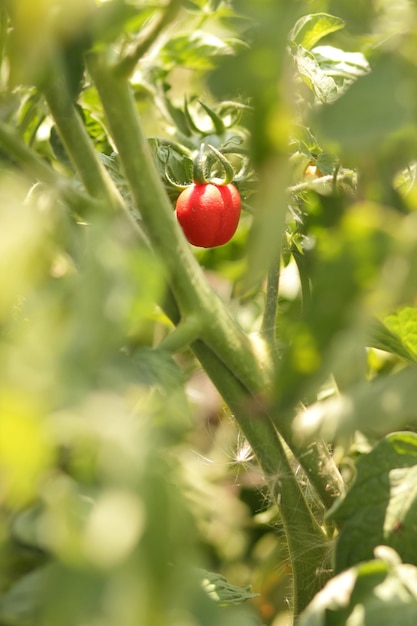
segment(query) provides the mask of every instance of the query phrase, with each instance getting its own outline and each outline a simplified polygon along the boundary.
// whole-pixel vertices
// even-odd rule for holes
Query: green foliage
[[[414,65],[391,53],[379,58],[372,71],[358,80],[350,89],[344,98],[339,100],[329,109],[320,112],[316,123],[327,140],[338,142],[346,153],[372,152],[374,144],[388,135],[393,136],[411,124],[414,116],[413,75]],[[349,127],[340,124],[340,120],[350,119],[352,110],[356,112]],[[398,94],[401,89],[409,93],[409,97],[399,98]]]
[[[0,4],[0,504],[0,622],[2,626],[260,626],[278,626],[300,612],[300,626],[414,624],[417,611],[416,570],[416,375],[417,341],[416,14],[412,1],[367,3],[276,0],[106,1],[4,0]],[[213,250],[196,250],[187,244],[173,214],[179,185],[190,184],[197,155],[214,178],[231,173],[242,198],[243,215],[233,242]]]
[[[290,40],[310,51],[322,38],[331,33],[344,28],[345,24],[343,20],[335,16],[324,13],[316,13],[307,15],[299,19],[289,34]]]
[[[355,481],[345,499],[337,503],[330,513],[330,517],[340,525],[341,529],[335,552],[335,569],[339,572],[372,558],[375,547],[381,544],[392,547],[400,556],[403,562],[416,565],[415,527],[413,521],[416,515],[416,504],[415,483],[417,444],[417,436],[413,433],[397,433],[388,436],[377,444],[369,454],[364,455],[357,461]],[[403,492],[407,493],[406,499]]]
[[[377,559],[365,562],[338,575],[319,593],[299,622],[300,626],[341,626],[347,623],[366,625],[371,624],[379,624],[387,626],[396,622],[400,615],[401,623],[410,626],[414,623],[417,607],[416,567],[402,564],[397,554],[386,546],[381,546],[375,551]]]

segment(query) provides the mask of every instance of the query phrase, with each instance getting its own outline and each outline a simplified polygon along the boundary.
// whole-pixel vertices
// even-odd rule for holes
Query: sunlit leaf
[[[369,331],[368,345],[371,347],[386,351],[399,357],[409,362],[415,361],[416,360],[414,355],[407,346],[402,337],[401,333],[397,332],[398,324],[398,320],[396,316],[393,316],[393,322],[392,329],[378,319],[374,319],[371,324]]]
[[[172,67],[178,65],[194,69],[207,69],[213,67],[212,58],[218,56],[229,55],[233,53],[232,46],[211,34],[200,31],[195,31],[191,33],[177,35],[171,38],[164,46],[161,51],[161,58],[167,65]]]
[[[321,69],[328,75],[334,77],[336,81],[340,86],[348,84],[357,78],[366,74],[371,70],[370,66],[367,60],[363,54],[359,52],[348,52],[332,46],[317,46],[312,51]]]
[[[345,24],[344,20],[338,17],[324,13],[316,13],[307,15],[299,19],[291,31],[289,37],[291,40],[309,50],[315,46],[318,41],[327,35],[343,28]]]
[[[307,50],[301,46],[297,46],[297,50],[295,55],[295,59],[298,71],[301,76],[315,94],[319,101],[324,102],[330,102],[337,97],[337,88],[334,79],[330,76],[323,72],[313,53]]]
[[[321,46],[308,50],[302,46],[298,45],[295,50],[294,58],[300,75],[321,102],[331,102],[336,99],[359,77],[369,72],[370,68],[363,54],[347,52],[331,46]]]
[[[405,307],[397,312],[387,316],[384,320],[385,325],[396,335],[408,350],[412,353],[414,358],[417,359],[417,309],[410,307]]]

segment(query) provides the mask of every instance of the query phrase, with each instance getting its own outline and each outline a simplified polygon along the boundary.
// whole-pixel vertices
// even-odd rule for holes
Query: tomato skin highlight
[[[176,216],[188,241],[195,246],[207,248],[224,245],[231,239],[236,231],[239,221],[241,209],[241,201],[239,192],[233,184],[219,185],[212,183],[205,184],[192,184],[180,193],[176,203]]]

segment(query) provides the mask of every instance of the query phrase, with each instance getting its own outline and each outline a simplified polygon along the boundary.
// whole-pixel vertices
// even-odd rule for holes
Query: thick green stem
[[[225,307],[211,290],[178,225],[154,164],[139,122],[133,98],[127,82],[114,74],[101,54],[91,54],[88,59],[89,70],[98,89],[132,194],[141,213],[154,249],[165,265],[171,287],[182,319],[192,316],[198,316],[202,322],[199,340],[192,344],[193,349],[233,412],[249,442],[258,458],[277,500],[288,536],[296,581],[295,602],[297,610],[301,610],[317,589],[317,564],[323,561],[324,537],[305,500],[292,470],[278,434],[269,417],[267,406],[260,398],[269,385],[269,375],[257,361],[246,337],[229,316]]]
[[[283,444],[269,417],[267,409],[260,398],[250,394],[227,368],[206,345],[199,341],[192,345],[193,350],[232,411],[240,427],[256,456],[270,490],[273,500],[277,503],[287,538],[293,576],[293,592],[294,614],[298,615],[322,587],[327,576],[329,542],[313,516],[287,457]]]
[[[69,94],[65,77],[58,58],[53,68],[54,74],[44,90],[46,101],[56,124],[62,141],[69,156],[75,168],[87,191],[100,205],[101,210],[113,215],[122,222],[136,239],[141,241],[142,245],[147,245],[143,232],[129,211],[111,178],[99,159],[93,144],[73,103]]]
[[[226,362],[246,386],[264,390],[269,382],[266,373],[258,363],[247,337],[232,319],[221,301],[209,286],[175,218],[173,209],[163,187],[146,139],[140,125],[133,96],[127,81],[117,76],[101,53],[91,53],[87,59],[88,67],[98,90],[132,195],[146,225],[149,238],[156,253],[164,262],[169,281],[183,318],[197,314],[202,321],[201,338],[212,347],[222,361]]]
[[[93,197],[106,200],[108,207],[117,211],[124,210],[124,204],[113,184],[104,167],[99,160],[84,125],[69,95],[65,77],[57,60],[57,66],[54,70],[55,76],[49,81],[44,91],[47,104],[56,123],[62,141],[88,193]]]
[[[280,259],[279,256],[272,261],[268,272],[267,279],[264,314],[262,321],[261,333],[270,346],[273,351],[275,342],[276,316],[277,316],[278,304],[279,279],[280,275]]]
[[[158,346],[158,348],[169,352],[175,353],[187,347],[199,337],[201,333],[201,319],[196,315],[179,320],[174,330],[166,336]]]

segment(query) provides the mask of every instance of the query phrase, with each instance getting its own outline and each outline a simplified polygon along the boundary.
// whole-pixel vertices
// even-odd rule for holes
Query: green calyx
[[[204,184],[213,183],[219,185],[226,185],[232,182],[234,175],[233,167],[224,155],[212,145],[202,143],[198,154],[194,161],[193,168],[193,182],[200,185]],[[221,178],[211,178],[211,173],[214,167],[220,165],[225,175]],[[205,148],[208,148],[210,152],[208,154]]]
[[[202,143],[199,151],[193,162],[192,178],[194,184],[203,185],[211,183],[218,185],[226,185],[232,182],[234,178],[234,171],[232,166],[223,153],[210,144]],[[179,184],[172,179],[168,172],[168,168],[166,164],[165,171],[165,178],[173,188],[181,191],[187,188],[189,184]],[[224,175],[220,178],[211,176],[212,170],[220,165]]]

